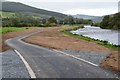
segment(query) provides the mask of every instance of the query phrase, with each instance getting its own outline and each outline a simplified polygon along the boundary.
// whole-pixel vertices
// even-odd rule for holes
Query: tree
[[[109,25],[110,20],[109,22],[110,16],[108,14],[107,17],[106,15],[100,25],[101,29],[102,27],[103,29],[108,27]]]
[[[15,18],[12,19],[12,24],[14,27],[18,27],[19,21],[19,19]]]
[[[65,18],[64,21],[65,24],[74,24],[75,22],[74,23],[74,18],[71,16],[69,16]]]
[[[64,24],[64,20],[58,20],[58,24]]]
[[[44,24],[48,21],[46,19],[42,19],[39,21],[43,24]]]
[[[48,23],[53,23],[57,24],[57,19],[56,21],[55,17],[51,17],[48,19]]]

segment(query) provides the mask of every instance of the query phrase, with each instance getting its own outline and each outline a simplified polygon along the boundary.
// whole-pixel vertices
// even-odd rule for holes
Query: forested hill
[[[42,15],[47,16],[53,16],[59,18],[65,18],[67,15],[61,13],[49,11],[41,9],[40,9],[26,5],[21,3],[15,2],[2,2],[2,11],[5,12],[26,12],[35,13],[41,16],[41,15],[44,16]]]
[[[109,15],[105,16],[103,20],[100,25],[102,27],[100,28],[109,29],[117,29],[115,30],[120,29],[120,12],[112,15]]]

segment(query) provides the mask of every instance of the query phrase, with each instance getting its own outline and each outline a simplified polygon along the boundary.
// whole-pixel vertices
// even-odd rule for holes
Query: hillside
[[[101,28],[106,29],[116,29],[116,30],[120,29],[120,12],[115,14],[110,15],[106,15],[101,23],[100,27],[101,25]]]
[[[60,18],[61,19],[66,17],[68,15],[65,15],[61,13],[49,11],[41,9],[40,9],[26,5],[21,3],[15,2],[2,2],[2,10],[0,11],[7,12],[16,12],[27,13],[33,15],[45,17],[55,16],[53,17]]]
[[[92,16],[88,15],[76,14],[78,15],[73,15],[74,18],[85,19],[90,19],[94,21],[95,22],[101,22],[103,18],[104,17],[96,16]]]

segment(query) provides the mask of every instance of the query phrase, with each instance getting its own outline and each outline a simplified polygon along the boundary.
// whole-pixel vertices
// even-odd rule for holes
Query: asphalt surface
[[[30,78],[30,76],[24,64],[21,60],[19,56],[12,50],[9,50],[2,53],[2,78]]]
[[[118,77],[114,72],[104,69],[100,67],[96,67],[92,65],[86,63],[75,59],[71,57],[65,55],[58,52],[56,52],[52,50],[38,46],[26,43],[20,40],[21,39],[29,36],[34,34],[30,34],[30,35],[22,36],[15,38],[7,40],[6,43],[7,44],[12,48],[15,49],[20,52],[22,56],[23,56],[30,66],[34,72],[37,78],[114,78]]]

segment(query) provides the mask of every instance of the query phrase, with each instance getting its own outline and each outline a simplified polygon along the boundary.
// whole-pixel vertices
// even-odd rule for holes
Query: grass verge
[[[11,32],[19,31],[20,30],[24,30],[34,28],[36,27],[2,27],[4,28],[0,28],[0,34],[5,34]]]

